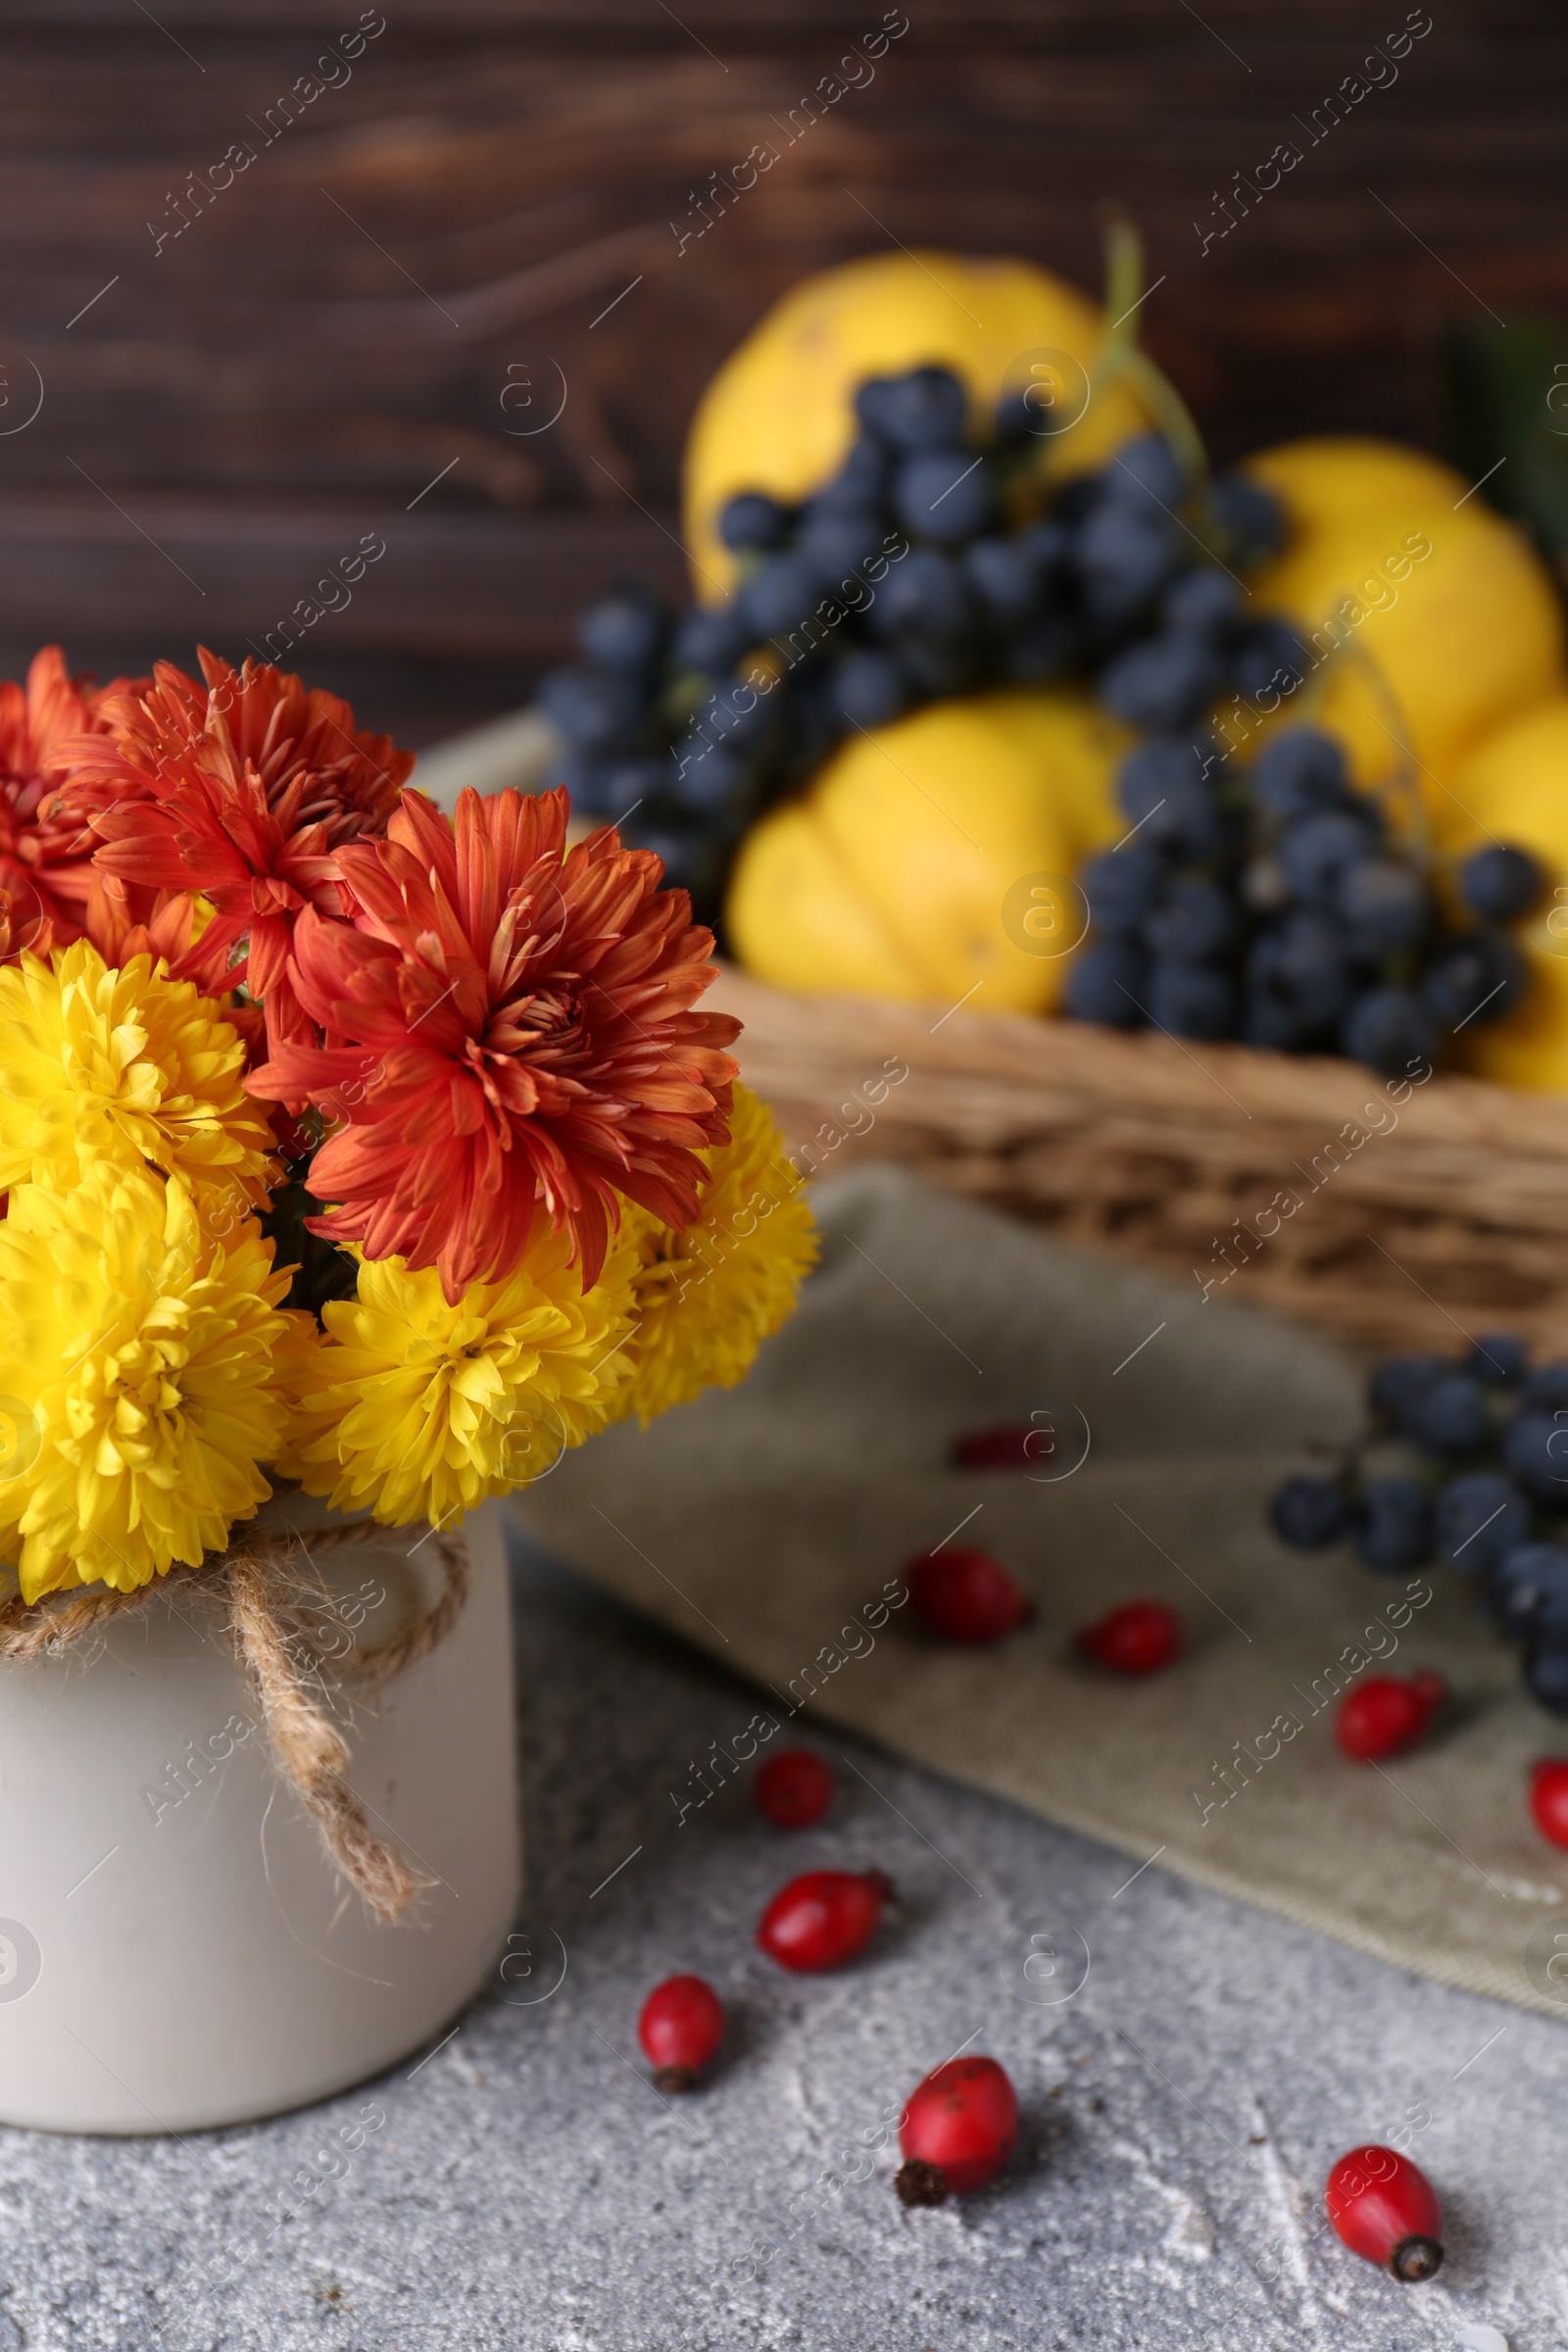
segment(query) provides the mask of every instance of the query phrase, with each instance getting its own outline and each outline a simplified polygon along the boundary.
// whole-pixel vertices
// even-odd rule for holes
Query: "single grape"
[[[1504,1333],[1483,1334],[1474,1344],[1469,1360],[1469,1370],[1488,1387],[1510,1389],[1522,1387],[1528,1372],[1528,1347],[1517,1335]],[[1562,1366],[1565,1383],[1562,1398],[1553,1397],[1550,1401],[1568,1403],[1568,1366]]]
[[[1353,981],[1337,935],[1322,917],[1295,910],[1257,933],[1248,951],[1245,971],[1252,1003],[1270,1005],[1304,1038],[1326,1033],[1342,1018],[1350,1001]]]
[[[646,700],[640,681],[623,671],[611,671],[565,666],[546,673],[536,689],[536,703],[573,749],[588,755],[632,747],[646,714]]]
[[[1473,1024],[1485,1025],[1513,1009],[1527,993],[1529,975],[1525,958],[1516,942],[1497,930],[1477,930],[1457,935],[1437,945],[1423,981],[1422,996],[1433,1016],[1443,1028],[1452,1031]]]
[[[1289,623],[1274,616],[1256,622],[1237,639],[1230,652],[1230,673],[1243,696],[1257,703],[1270,693],[1278,695],[1294,691],[1306,675],[1310,662],[1298,634]]]
[[[962,569],[951,556],[935,547],[915,548],[888,570],[869,613],[869,627],[886,642],[908,636],[938,639],[956,637],[969,625],[974,612],[974,600]]]
[[[1138,935],[1164,886],[1168,869],[1160,848],[1137,839],[1116,850],[1101,852],[1084,865],[1079,876],[1097,937],[1128,937]]]
[[[1508,922],[1527,914],[1540,897],[1544,883],[1544,871],[1533,855],[1513,845],[1498,844],[1476,851],[1461,865],[1458,878],[1460,894],[1471,910],[1486,921]]]
[[[1238,1036],[1243,1043],[1261,1051],[1290,1054],[1306,1051],[1315,1041],[1314,1026],[1277,998],[1246,985],[1244,992]]]
[[[1276,1492],[1270,1505],[1270,1521],[1280,1540],[1294,1548],[1310,1549],[1323,1548],[1340,1539],[1349,1529],[1352,1513],[1344,1489],[1335,1481],[1314,1474],[1300,1474],[1286,1480]]]
[[[713,906],[720,887],[724,860],[722,851],[706,828],[683,829],[671,818],[637,829],[636,838],[628,844],[652,851],[664,864],[663,886],[687,890],[697,905]]]
[[[1137,746],[1124,760],[1117,776],[1117,802],[1142,838],[1195,863],[1214,855],[1224,843],[1224,821],[1202,777],[1202,761],[1195,746],[1183,740],[1153,737]]]
[[[1516,1637],[1568,1639],[1568,1551],[1560,1544],[1547,1542],[1529,1542],[1505,1550],[1491,1577],[1490,1589],[1494,1610],[1504,1630]]]
[[[812,499],[813,507],[825,508],[834,504],[880,507],[885,503],[892,477],[892,461],[886,445],[870,435],[861,434],[852,443],[839,471]]]
[[[1218,655],[1204,637],[1189,632],[1172,632],[1148,638],[1119,652],[1100,669],[1096,682],[1098,698],[1114,716],[1141,728],[1168,730],[1196,717],[1219,691],[1223,674]]]
[[[1290,822],[1343,805],[1348,790],[1348,776],[1344,750],[1336,740],[1315,728],[1293,727],[1273,736],[1259,751],[1250,770],[1253,793],[1266,808]]]
[[[967,404],[964,386],[952,369],[927,365],[896,377],[873,378],[862,384],[856,397],[856,411],[865,431],[895,448],[907,451],[949,448],[962,442]]]
[[[1234,942],[1237,926],[1237,912],[1233,896],[1218,883],[1200,875],[1179,875],[1170,882],[1162,900],[1144,926],[1145,942],[1155,956],[1200,963],[1222,955]],[[1125,858],[1136,844],[1119,854]]]
[[[1525,1385],[1524,1396],[1527,1403],[1552,1411],[1568,1408],[1568,1361],[1550,1361],[1530,1373]]]
[[[1221,1039],[1234,1033],[1237,1017],[1237,991],[1230,974],[1211,965],[1183,962],[1160,956],[1151,965],[1149,1010],[1153,1025],[1171,1034],[1199,1039]]]
[[[1525,1402],[1503,1426],[1498,1444],[1502,1459],[1538,1508],[1553,1513],[1568,1511],[1568,1413],[1534,1402]]]
[[[813,509],[807,514],[793,552],[808,565],[816,582],[824,588],[848,584],[880,550],[886,533],[882,516],[874,507],[838,504]]]
[[[757,633],[745,620],[736,605],[708,609],[696,609],[684,615],[677,627],[672,647],[672,665],[678,673],[694,671],[711,677],[724,676],[757,641]]]
[[[887,653],[868,650],[853,652],[834,666],[831,694],[832,708],[848,724],[869,729],[889,722],[904,710],[908,701],[908,685],[897,660]]]
[[[889,406],[895,377],[877,375],[862,379],[854,395],[853,406],[861,430],[859,438],[870,440],[886,450],[894,446],[893,437],[887,428]]]
[[[750,490],[732,497],[721,510],[718,519],[719,535],[725,545],[735,552],[774,550],[782,546],[789,534],[792,521],[791,511],[767,494]]]
[[[820,654],[798,662],[785,674],[781,696],[782,710],[779,740],[770,748],[775,755],[774,773],[804,782],[814,773],[845,735],[847,721],[837,703],[837,662]]]
[[[1283,549],[1288,532],[1284,509],[1275,495],[1261,484],[1238,473],[1215,479],[1209,493],[1209,513],[1215,529],[1228,543],[1234,559],[1246,569]]]
[[[1394,1475],[1370,1479],[1362,1489],[1357,1515],[1356,1548],[1368,1565],[1388,1573],[1422,1566],[1432,1556],[1434,1529],[1433,1498],[1427,1487],[1409,1476]]]
[[[791,550],[767,556],[744,584],[738,601],[742,615],[754,632],[752,642],[766,638],[787,638],[814,613],[820,598],[820,582],[816,568],[805,554]]]
[[[1479,1382],[1461,1371],[1451,1371],[1414,1397],[1401,1419],[1410,1440],[1425,1450],[1441,1456],[1460,1455],[1475,1451],[1485,1441],[1489,1427],[1486,1393]]]
[[[1149,975],[1144,958],[1124,940],[1090,941],[1075,954],[1068,971],[1064,996],[1064,1010],[1073,1017],[1112,1027],[1131,1028],[1144,1026]]]
[[[993,517],[994,492],[985,461],[966,450],[946,448],[912,453],[899,468],[894,487],[894,509],[900,522],[912,534],[954,544],[968,540],[985,530]]]
[[[976,539],[963,552],[961,560],[966,577],[981,607],[991,619],[1012,629],[1036,613],[1041,601],[1040,567],[1021,540],[989,536]]]
[[[1218,640],[1234,625],[1240,611],[1243,590],[1229,573],[1215,565],[1200,565],[1178,576],[1161,598],[1161,614],[1168,628]]]
[[[709,737],[693,734],[676,745],[667,783],[668,794],[683,815],[689,817],[710,817],[730,808],[747,787],[752,769],[743,749],[714,743]]]
[[[1526,1685],[1537,1701],[1555,1714],[1568,1716],[1568,1643],[1534,1643],[1527,1652],[1524,1671]]]
[[[1341,1028],[1341,1048],[1348,1058],[1360,1060],[1387,1077],[1404,1076],[1422,1064],[1433,1065],[1439,1052],[1440,1034],[1420,997],[1410,989],[1393,985],[1371,989],[1353,1002]]]
[[[731,679],[719,685],[702,704],[694,717],[694,731],[712,744],[751,749],[764,742],[776,726],[778,707],[775,695],[760,690],[744,679]]]
[[[1416,869],[1398,858],[1383,856],[1359,860],[1344,871],[1338,890],[1336,911],[1349,952],[1358,958],[1372,963],[1412,951],[1423,941],[1432,921],[1432,905],[1427,885]]]
[[[1008,394],[999,403],[995,417],[994,436],[999,449],[1007,453],[1023,448],[1029,440],[1045,438],[1049,430],[1050,411],[1042,408],[1037,397],[1039,385],[1028,385]]]
[[[1479,1470],[1462,1473],[1440,1490],[1435,1506],[1435,1536],[1438,1554],[1447,1563],[1471,1572],[1488,1571],[1498,1563],[1505,1552],[1528,1541],[1531,1528],[1530,1504],[1517,1483],[1496,1471]]]
[[[1331,809],[1305,817],[1288,827],[1279,844],[1279,863],[1293,898],[1330,913],[1335,911],[1348,870],[1377,850],[1378,836],[1374,821],[1365,809]]]
[[[1369,1388],[1369,1401],[1374,1413],[1404,1427],[1405,1417],[1422,1396],[1455,1369],[1450,1359],[1434,1354],[1413,1354],[1387,1359],[1374,1371]]]
[[[665,760],[614,759],[582,762],[579,775],[569,782],[572,812],[618,824],[637,806],[652,801],[670,788],[670,763]]]
[[[1148,433],[1123,442],[1103,470],[1106,497],[1134,508],[1174,509],[1182,503],[1187,488],[1183,469],[1170,444],[1159,434]]]
[[[607,669],[643,673],[650,669],[662,654],[669,628],[668,616],[659,600],[646,590],[631,586],[600,598],[584,612],[577,625],[578,642],[588,662]]]
[[[1181,551],[1179,528],[1157,510],[1107,503],[1093,510],[1078,530],[1076,552],[1086,607],[1096,619],[1116,623],[1128,619],[1162,587],[1175,567]]]

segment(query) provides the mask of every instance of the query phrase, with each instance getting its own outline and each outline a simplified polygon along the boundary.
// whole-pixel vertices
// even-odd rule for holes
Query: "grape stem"
[[[1143,295],[1144,265],[1141,234],[1129,215],[1112,210],[1104,223],[1104,339],[1091,374],[1091,390],[1101,390],[1119,377],[1128,381],[1146,404],[1164,438],[1170,443],[1192,487],[1206,483],[1209,473],[1207,452],[1194,417],[1172,383],[1139,347],[1137,314]]]

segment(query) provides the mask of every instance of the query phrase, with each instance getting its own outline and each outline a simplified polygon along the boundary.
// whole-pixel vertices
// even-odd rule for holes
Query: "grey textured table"
[[[806,2352],[1013,2352],[1067,2345],[1392,2351],[1467,2344],[1545,2352],[1568,2339],[1561,2121],[1568,2042],[1557,2024],[1442,1990],[1185,1885],[1016,1812],[832,1736],[844,1792],[825,1826],[796,1838],[767,1830],[734,1784],[679,1825],[669,1790],[691,1791],[690,1765],[747,1722],[755,1694],[544,1560],[518,1560],[521,1744],[529,1824],[529,1900],[511,1966],[444,2046],[347,2098],[270,2125],[179,2140],[91,2141],[0,2132],[0,2349],[336,2347],[343,2352],[631,2352],[799,2346]],[[991,2191],[938,2211],[903,2212],[878,2125],[928,2068],[966,2043],[999,2056],[1017,2084],[1025,2119],[1015,2166]],[[1328,2164],[1346,2145],[1400,2128],[1446,2198],[1450,2260],[1433,2285],[1403,2290],[1344,2251],[1312,2211]],[[858,1967],[817,1980],[785,1978],[752,1944],[755,1922],[774,1886],[810,1864],[887,1867],[901,1886],[903,1912]],[[689,1967],[710,1976],[731,2007],[727,2059],[705,2093],[667,2103],[649,2086],[634,2038],[640,1997],[660,1977]],[[364,2147],[314,2190],[313,2151],[369,2108]],[[223,2246],[265,2244],[220,2284]],[[268,2237],[280,2198],[295,2217]]]

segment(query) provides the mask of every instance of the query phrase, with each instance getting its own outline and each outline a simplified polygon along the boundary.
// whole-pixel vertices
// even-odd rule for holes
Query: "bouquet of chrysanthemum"
[[[810,1216],[768,1112],[734,1082],[734,1020],[701,1008],[713,942],[655,858],[604,829],[572,842],[564,794],[464,796],[453,819],[408,784],[413,759],[357,727],[347,705],[275,670],[202,657],[205,684],[169,665],[96,694],[49,648],[0,698],[0,1769],[8,1799],[0,2002],[30,1998],[24,2033],[0,2035],[0,2120],[120,2132],[230,2123],[325,2094],[415,2047],[485,1981],[512,1927],[519,1868],[504,1547],[496,1520],[455,1533],[471,1507],[538,1477],[587,1436],[740,1379],[815,1254]],[[362,1938],[418,1907],[424,1932],[375,1956]],[[84,1881],[61,1856],[102,1851]],[[300,1803],[272,1815],[280,1778]]]
[[[733,1384],[789,1309],[814,1250],[809,1215],[768,1112],[734,1082],[733,1019],[695,1008],[713,975],[710,939],[650,853],[624,850],[610,828],[568,846],[565,795],[463,797],[454,821],[406,784],[413,757],[357,728],[347,705],[271,668],[201,657],[205,685],[170,664],[95,695],[49,648],[22,687],[0,686],[0,1406],[13,1424],[0,1465],[0,1558],[15,1564],[22,1602],[92,1583],[127,1592],[222,1551],[281,1480],[388,1524],[449,1524],[481,1499],[536,1478],[567,1447],[630,1413],[645,1421],[712,1383]]]

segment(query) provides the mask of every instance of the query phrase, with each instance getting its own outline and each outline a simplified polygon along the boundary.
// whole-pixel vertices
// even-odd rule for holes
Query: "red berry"
[[[1542,1759],[1533,1766],[1530,1795],[1530,1808],[1538,1829],[1547,1841],[1560,1847],[1568,1847],[1568,1761],[1557,1759]]]
[[[964,1546],[945,1546],[915,1559],[906,1572],[911,1606],[924,1623],[944,1640],[964,1643],[987,1643],[1001,1639],[1027,1623],[1034,1612],[1028,1596],[1011,1573],[990,1554]]]
[[[766,1819],[781,1829],[798,1830],[813,1825],[825,1813],[835,1790],[834,1775],[821,1757],[813,1751],[799,1748],[782,1751],[761,1766],[753,1784],[756,1802]]]
[[[710,1986],[702,1978],[690,1974],[671,1977],[654,1989],[643,2006],[637,2031],[644,2051],[656,2071],[655,2085],[665,2092],[693,2089],[697,2076],[718,2050],[725,2029],[724,2009]]]
[[[1370,2143],[1348,2151],[1332,2167],[1325,2192],[1329,2218],[1338,2234],[1352,2251],[1387,2268],[1402,2283],[1430,2279],[1443,2261],[1442,2215],[1438,2198],[1423,2174],[1404,2156],[1389,2148]]]
[[[1101,1666],[1123,1676],[1141,1676],[1160,1671],[1176,1657],[1181,1647],[1181,1624],[1175,1613],[1162,1602],[1134,1601],[1117,1608],[1078,1634],[1077,1642],[1083,1652]]]
[[[1029,1424],[1003,1426],[967,1433],[954,1446],[954,1459],[957,1467],[972,1470],[1024,1470],[1054,1458],[1055,1437],[1050,1430]]]
[[[1018,2124],[1018,2103],[1010,2081],[1001,2066],[990,2057],[972,2056],[947,2062],[925,2078],[909,2098],[900,2128],[900,2145],[906,2160],[894,2181],[898,2194],[906,2205],[941,2204],[950,2193],[963,2194],[985,2185],[1001,2172],[1012,2154]]]
[[[1343,1699],[1336,1720],[1336,1738],[1346,1754],[1360,1760],[1374,1760],[1410,1746],[1424,1735],[1435,1709],[1448,1696],[1446,1687],[1438,1675],[1423,1672],[1410,1678],[1374,1677],[1359,1685]]]
[[[784,1968],[800,1974],[836,1968],[856,1957],[866,1945],[878,1926],[884,1904],[893,1894],[892,1883],[879,1872],[856,1874],[825,1870],[807,1873],[789,1882],[771,1899],[759,1926],[757,1940],[760,1948]]]

